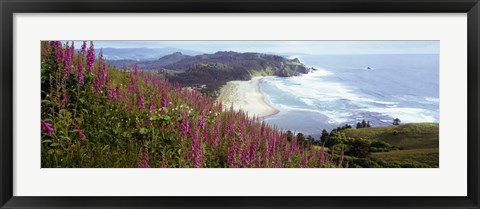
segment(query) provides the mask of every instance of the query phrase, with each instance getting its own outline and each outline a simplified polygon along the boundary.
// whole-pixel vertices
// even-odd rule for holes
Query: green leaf
[[[43,140],[42,143],[46,143],[53,142],[51,140]]]
[[[171,119],[171,117],[167,115],[163,115],[165,116],[162,116],[162,119],[166,121],[170,121]]]
[[[155,121],[159,120],[159,117],[157,115],[153,115],[155,116],[150,117],[150,121]]]
[[[130,132],[126,131],[124,132],[123,132],[122,136],[127,138],[130,137]]]
[[[148,129],[146,128],[141,128],[140,130],[140,134],[142,134],[143,135],[148,133]]]
[[[57,143],[53,143],[49,145],[52,147],[54,147],[60,145]]]

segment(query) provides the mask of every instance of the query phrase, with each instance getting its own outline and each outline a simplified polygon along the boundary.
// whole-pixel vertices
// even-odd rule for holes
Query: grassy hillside
[[[430,167],[434,168],[439,167],[439,148],[428,148],[426,149],[417,149],[401,150],[397,150],[386,152],[372,153],[371,157],[380,160],[388,161],[393,162],[397,162],[400,164],[410,165],[412,167]]]
[[[173,168],[277,168],[338,167],[342,165],[343,153],[328,153],[323,149],[317,150],[276,128],[263,123],[257,118],[249,118],[246,113],[232,109],[224,111],[222,104],[211,98],[203,96],[200,92],[175,84],[171,84],[162,77],[150,72],[140,71],[136,68],[120,70],[105,63],[101,52],[96,58],[93,43],[88,48],[85,42],[77,52],[73,44],[63,44],[59,41],[41,42],[41,143],[41,168],[130,168],[134,167],[147,168],[156,167]]]
[[[373,140],[379,140],[384,141],[401,149],[439,148],[439,123],[410,123],[396,126],[377,127],[357,129],[347,129],[343,131],[346,135],[355,138],[363,138]]]
[[[346,136],[354,138],[360,138],[367,139],[373,142],[376,141],[383,141],[394,146],[399,149],[386,152],[377,152],[371,153],[368,157],[381,166],[386,167],[390,166],[395,167],[439,167],[439,124],[435,123],[410,123],[404,125],[381,127],[377,127],[357,129],[347,129],[342,131]]]

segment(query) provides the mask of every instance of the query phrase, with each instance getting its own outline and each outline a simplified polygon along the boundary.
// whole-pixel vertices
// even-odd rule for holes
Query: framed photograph
[[[307,208],[479,208],[478,104],[479,74],[479,0],[453,1],[317,1],[262,0],[253,2],[204,0],[168,1],[41,1],[2,1],[1,66],[1,131],[0,198],[1,208],[211,208]]]

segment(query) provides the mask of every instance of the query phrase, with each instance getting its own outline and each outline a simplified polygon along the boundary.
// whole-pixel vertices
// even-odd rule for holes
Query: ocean
[[[294,56],[309,67],[317,68],[318,70],[301,76],[284,78],[285,77],[265,77],[260,82],[260,90],[269,104],[279,110],[278,114],[265,117],[265,122],[283,129],[314,136],[318,136],[324,128],[330,130],[339,126],[349,124],[355,127],[356,123],[363,120],[370,121],[373,126],[384,126],[391,125],[394,118],[399,118],[402,123],[419,122],[439,122],[439,54],[393,54],[389,55],[323,55],[319,56],[307,55]]]

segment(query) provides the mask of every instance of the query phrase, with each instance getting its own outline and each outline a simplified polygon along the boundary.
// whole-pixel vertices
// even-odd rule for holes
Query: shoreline
[[[261,118],[277,114],[280,111],[275,108],[266,102],[264,97],[260,89],[260,80],[264,77],[254,77],[248,81],[229,81],[226,85],[221,88],[217,101],[221,101],[225,108],[229,108],[233,103],[233,108],[236,110],[242,110],[248,113],[249,118],[255,116]]]

